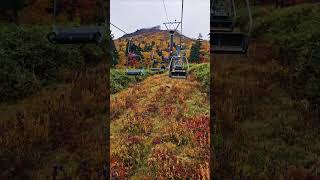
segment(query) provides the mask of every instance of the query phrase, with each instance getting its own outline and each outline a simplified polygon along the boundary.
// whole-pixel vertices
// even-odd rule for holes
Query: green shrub
[[[242,8],[238,11],[237,12],[236,23],[236,27],[239,27],[241,31],[246,32],[248,31],[249,18],[247,8]],[[256,7],[251,7],[252,15],[253,19],[257,19],[258,18],[267,16],[274,11],[274,8],[271,6],[264,7],[258,6],[254,6]],[[253,21],[253,25],[254,25],[256,21]]]
[[[0,59],[0,81],[1,85],[0,87],[1,101],[8,99],[13,99],[18,97],[22,97],[28,95],[30,95],[36,90],[40,87],[40,83],[34,75],[30,72],[20,67],[15,64],[10,62],[11,61],[2,57]]]
[[[319,54],[320,46],[320,6],[315,4],[304,4],[298,6],[275,10],[267,16],[260,17],[255,20],[255,24],[253,30],[253,36],[256,37],[265,39],[270,42],[271,42],[275,52],[278,57],[278,61],[282,64],[291,67],[291,82],[290,88],[295,90],[290,90],[296,96],[308,99],[313,106],[319,106],[320,102],[320,79],[319,81],[320,73],[320,52]]]
[[[144,75],[136,76],[129,76],[126,74],[126,70],[116,69],[111,69],[110,76],[111,90],[111,94],[113,94],[125,89],[132,85],[144,80],[145,79],[151,75],[152,75],[152,72],[146,70]]]
[[[210,91],[210,64],[208,63],[205,64],[201,64],[193,65],[190,69],[190,73],[194,75],[201,84],[201,85],[209,95]]]
[[[45,35],[50,32],[50,28],[45,26],[18,26],[10,24],[1,24],[0,29],[0,81],[1,85],[0,92],[0,102],[11,100],[16,100],[30,95],[35,92],[39,88],[62,80],[61,69],[75,69],[87,64],[96,64],[103,59],[104,50],[102,46],[90,45],[81,46],[79,45],[53,45],[48,42]]]

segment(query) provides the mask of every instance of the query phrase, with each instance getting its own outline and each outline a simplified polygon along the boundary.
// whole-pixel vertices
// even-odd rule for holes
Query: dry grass
[[[195,179],[203,178],[208,179],[209,175],[209,102],[206,93],[201,93],[199,83],[191,78],[187,81],[169,79],[167,74],[153,76],[138,84],[133,87],[112,96],[111,101],[111,174],[113,178],[148,179],[166,179],[170,178],[179,179],[184,179],[188,177]]]
[[[101,178],[103,173],[103,165],[106,158],[106,147],[105,140],[108,104],[109,95],[108,90],[108,68],[106,64],[101,64],[96,67],[87,67],[67,78],[70,82],[66,84],[52,88],[45,89],[20,103],[15,105],[8,106],[7,108],[3,107],[1,111],[4,115],[1,121],[0,152],[1,156],[0,177],[12,179],[42,179],[58,177],[69,179],[83,178],[96,179]],[[62,167],[63,170],[54,171],[54,166]]]
[[[217,56],[213,57],[213,82],[214,109],[217,114],[217,119],[214,142],[214,166],[215,178],[222,179],[259,179],[263,178],[274,179],[289,177],[296,172],[304,172],[306,177],[311,177],[319,174],[320,152],[319,130],[316,129],[308,111],[303,102],[293,99],[282,85],[287,80],[288,72],[287,68],[281,66],[274,61],[270,48],[268,44],[253,42],[248,56],[229,55],[227,56]],[[309,169],[305,172],[303,169]]]

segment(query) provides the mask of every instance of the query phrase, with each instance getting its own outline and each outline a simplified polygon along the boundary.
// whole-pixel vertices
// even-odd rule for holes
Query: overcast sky
[[[128,33],[132,33],[138,29],[147,28],[159,25],[161,25],[161,29],[166,29],[162,22],[167,22],[166,14],[164,8],[163,4],[163,0],[110,0],[111,5],[110,8],[111,22]],[[203,36],[203,38],[207,39],[210,37],[208,36],[210,29],[210,0],[184,0],[184,7],[183,34],[191,38],[197,38],[200,32]],[[181,0],[164,0],[166,7],[168,15],[169,20],[172,21],[176,20],[180,22],[181,8]],[[116,39],[120,37],[125,34],[124,33],[111,26],[112,33]]]

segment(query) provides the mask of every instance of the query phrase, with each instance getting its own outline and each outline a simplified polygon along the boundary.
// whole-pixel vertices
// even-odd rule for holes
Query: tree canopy
[[[200,63],[200,55],[201,45],[201,41],[197,41],[193,44],[192,45],[189,59],[191,63]]]

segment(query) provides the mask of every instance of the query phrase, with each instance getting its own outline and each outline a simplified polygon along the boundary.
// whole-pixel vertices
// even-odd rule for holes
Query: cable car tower
[[[185,79],[187,78],[189,67],[188,61],[185,55],[186,54],[181,55],[182,43],[182,30],[183,12],[184,0],[182,0],[182,2],[181,21],[177,22],[176,20],[163,23],[169,32],[170,36],[170,58],[169,56],[170,61],[168,69],[169,69],[169,78]],[[173,52],[174,42],[174,35],[177,30],[181,25],[181,28],[180,44],[176,49],[177,52],[175,56]],[[165,3],[164,6],[165,8]]]
[[[179,22],[175,21],[173,22],[169,22],[163,23],[166,27],[170,34],[170,57],[170,61],[168,69],[169,69],[169,77],[171,78],[186,79],[188,74],[189,66],[187,58],[183,55],[183,57],[180,53],[181,47],[181,43],[177,49],[177,52],[175,56],[173,52],[174,42],[174,35],[178,28],[181,24],[183,22]],[[169,28],[168,25],[173,26],[171,25],[175,25],[176,26],[172,29]]]
[[[174,41],[174,35],[177,30],[181,24],[181,22],[173,21],[175,22],[167,22],[163,23],[168,31],[169,31],[170,35],[170,59],[173,55],[173,51]],[[174,29],[168,27],[171,27],[173,25],[177,26],[173,28]]]

